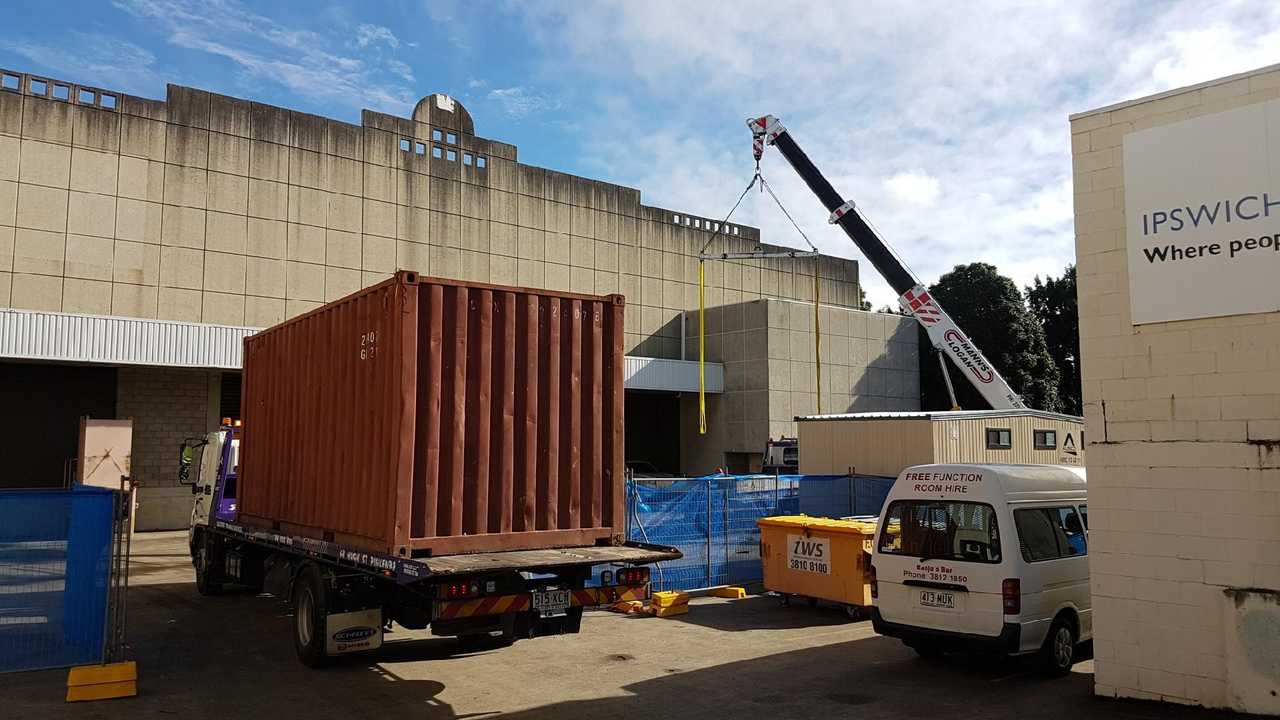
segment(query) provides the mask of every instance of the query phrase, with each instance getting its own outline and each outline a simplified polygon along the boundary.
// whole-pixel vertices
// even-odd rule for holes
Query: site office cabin
[[[975,647],[1009,655],[1042,652],[1048,669],[1063,673],[1071,668],[1076,644],[1092,637],[1089,582],[1086,485],[1084,469],[1044,465],[984,465],[950,464],[913,466],[901,472],[883,508],[873,555],[876,600],[873,615],[876,632],[898,638],[926,656],[959,647]]]

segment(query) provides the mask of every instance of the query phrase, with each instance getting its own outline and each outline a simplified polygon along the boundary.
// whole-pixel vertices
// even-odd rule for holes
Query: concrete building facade
[[[383,279],[399,268],[442,277],[559,290],[626,295],[626,354],[661,361],[673,380],[637,386],[627,405],[646,419],[668,416],[669,439],[650,448],[671,472],[704,472],[731,461],[748,463],[770,435],[794,432],[790,416],[817,410],[818,395],[803,364],[814,365],[812,304],[815,273],[823,306],[824,409],[913,409],[919,406],[914,336],[899,318],[854,310],[860,297],[856,262],[835,257],[708,262],[705,303],[711,309],[707,357],[721,381],[710,402],[712,436],[696,434],[697,401],[688,394],[697,356],[698,251],[714,235],[711,252],[765,249],[757,229],[642,204],[638,190],[522,164],[514,145],[477,136],[472,118],[463,105],[444,95],[425,96],[408,118],[365,110],[358,125],[171,84],[162,102],[17,72],[0,71],[0,304],[13,326],[48,327],[33,316],[114,317],[177,328],[209,326],[251,333]],[[173,486],[162,458],[173,437],[148,438],[148,427],[194,430],[197,417],[217,418],[237,380],[233,365],[183,369],[206,374],[203,385],[136,368],[119,375],[117,414],[139,418],[135,469],[145,487]],[[9,353],[9,360],[49,361],[58,355]]]
[[[1100,695],[1153,699],[1262,713],[1280,713],[1280,392],[1280,264],[1268,203],[1279,196],[1274,128],[1280,128],[1280,65],[1072,116],[1076,244],[1090,515],[1091,565],[1095,628],[1096,692]],[[1252,272],[1270,280],[1245,281]],[[1194,284],[1177,278],[1187,272]]]

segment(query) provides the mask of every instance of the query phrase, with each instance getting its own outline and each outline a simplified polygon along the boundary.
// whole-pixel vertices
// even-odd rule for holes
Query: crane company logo
[[[1280,166],[1280,141],[1272,129],[1280,115],[1280,100],[1273,100],[1126,134],[1123,139],[1124,196],[1113,195],[1109,209],[1124,204],[1127,247],[1131,322],[1137,324],[1266,312],[1280,310],[1280,249],[1280,190],[1271,175],[1271,167]],[[1078,227],[1080,248],[1094,248],[1092,233],[1107,234],[1112,224],[1088,230],[1083,222]],[[1114,211],[1100,208],[1099,215]]]
[[[1062,451],[1067,454],[1074,456],[1078,454],[1075,445],[1072,434],[1068,433],[1065,437],[1063,444]]]
[[[960,359],[967,369],[971,371],[977,380],[985,384],[991,383],[994,379],[994,374],[989,366],[981,360],[981,355],[965,335],[954,329],[948,329],[943,338],[955,353],[954,357]]]

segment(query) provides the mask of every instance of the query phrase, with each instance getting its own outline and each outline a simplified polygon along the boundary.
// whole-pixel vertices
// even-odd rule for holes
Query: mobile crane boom
[[[1027,407],[990,362],[948,315],[926,289],[894,255],[859,214],[853,201],[844,200],[803,151],[776,117],[768,115],[746,121],[753,134],[753,152],[758,163],[766,144],[775,146],[830,212],[829,222],[839,225],[899,296],[899,305],[923,326],[933,346],[951,358],[993,409],[1019,409]]]

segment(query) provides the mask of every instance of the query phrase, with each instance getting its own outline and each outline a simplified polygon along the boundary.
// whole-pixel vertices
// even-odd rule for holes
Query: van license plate
[[[951,592],[928,590],[921,590],[919,594],[919,606],[926,608],[954,611],[958,610],[956,594]]]
[[[533,592],[533,607],[542,618],[565,616],[570,605],[570,591],[566,589],[554,589]]]

